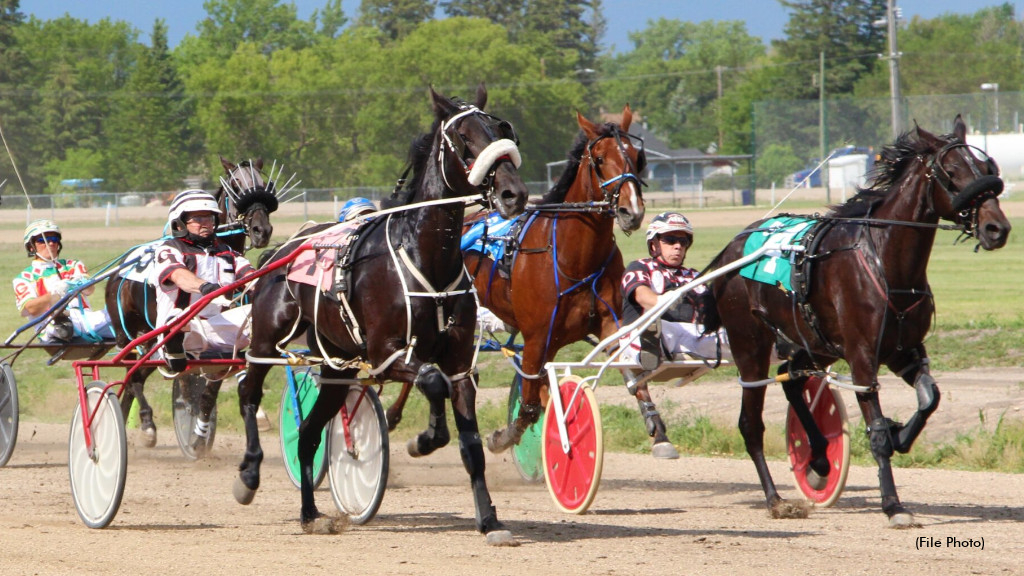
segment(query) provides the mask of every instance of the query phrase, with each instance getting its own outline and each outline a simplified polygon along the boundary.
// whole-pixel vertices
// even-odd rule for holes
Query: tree
[[[436,6],[436,0],[361,0],[359,25],[378,28],[388,40],[394,41],[403,38],[409,34],[421,24],[432,19]]]

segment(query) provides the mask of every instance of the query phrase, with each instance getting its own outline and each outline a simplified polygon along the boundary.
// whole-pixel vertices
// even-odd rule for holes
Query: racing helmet
[[[34,243],[34,238],[41,236],[48,232],[56,233],[58,236],[62,235],[60,228],[54,221],[47,219],[38,219],[29,223],[26,227],[24,234],[24,244],[29,258],[35,257],[36,253]],[[62,250],[62,243],[58,243],[58,250]]]
[[[200,189],[188,189],[177,194],[171,203],[168,214],[168,223],[172,236],[178,238],[183,237],[187,234],[184,219],[186,213],[208,211],[218,215],[216,224],[219,224],[219,215],[223,214],[217,203],[216,199],[210,194]]]
[[[649,224],[646,231],[646,238],[648,250],[651,255],[655,256],[654,242],[660,235],[675,232],[680,232],[689,236],[692,241],[693,235],[693,229],[691,224],[687,218],[680,213],[672,212],[665,212],[653,218]]]
[[[338,221],[343,222],[352,220],[359,216],[373,212],[378,210],[372,201],[364,197],[353,197],[344,203],[338,215]]]

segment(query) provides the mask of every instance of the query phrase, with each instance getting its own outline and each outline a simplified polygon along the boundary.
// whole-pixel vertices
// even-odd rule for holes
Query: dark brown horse
[[[279,206],[274,179],[265,178],[261,171],[263,159],[241,161],[238,165],[221,158],[227,178],[222,178],[222,185],[214,195],[224,215],[218,234],[225,243],[240,252],[246,248],[247,241],[253,247],[262,248],[268,244],[273,231],[269,216]],[[105,300],[119,348],[125,346],[131,339],[151,331],[156,318],[156,296],[154,287],[130,278],[114,277],[106,283]],[[127,416],[133,399],[138,398],[140,426],[145,446],[155,446],[157,434],[151,407],[144,394],[144,382],[154,369],[142,367],[132,375],[125,394],[121,396],[122,407]],[[220,381],[209,386],[201,402],[207,419],[214,406]],[[151,258],[143,256],[142,263],[150,262]],[[131,259],[134,255],[130,254],[125,259]]]
[[[899,502],[890,462],[893,452],[907,453],[939,402],[939,390],[930,373],[924,342],[935,308],[925,272],[940,220],[953,221],[954,227],[977,239],[981,247],[990,251],[1004,246],[1011,227],[997,201],[1003,186],[994,161],[965,142],[966,126],[958,115],[951,135],[937,136],[917,127],[883,150],[871,186],[816,220],[802,241],[806,251],[794,261],[791,293],[732,272],[714,281],[707,328],[725,327],[744,390],[739,426],[760,478],[773,517],[806,515],[805,507],[790,507],[778,494],[764,459],[762,411],[771,353],[777,339],[793,351],[779,372],[785,394],[808,434],[811,456],[807,483],[822,488],[830,469],[825,453],[828,441],[814,421],[800,392],[807,378],[842,358],[849,364],[879,475],[882,508],[893,528],[914,525],[913,515]],[[879,402],[877,373],[883,364],[916,389],[919,407],[904,425],[885,418]],[[727,246],[710,267],[738,260],[743,255],[745,242],[764,229],[762,221],[753,224]]]
[[[411,153],[413,176],[404,192],[396,193],[393,203],[408,208],[375,218],[361,229],[348,257],[347,300],[354,323],[344,323],[338,295],[328,298],[315,286],[291,282],[284,267],[266,274],[256,284],[253,300],[252,341],[249,358],[278,358],[278,346],[312,328],[311,345],[315,343],[322,357],[332,359],[322,366],[319,397],[299,429],[298,449],[301,471],[301,522],[306,531],[334,531],[335,521],[322,515],[314,503],[313,458],[326,423],[337,414],[359,369],[347,361],[360,358],[371,365],[377,380],[413,383],[427,396],[431,412],[429,428],[408,443],[413,456],[426,455],[447,444],[450,438],[445,416],[445,400],[450,397],[459,438],[460,453],[471,480],[477,528],[491,541],[512,538],[498,520],[485,483],[485,461],[476,418],[473,370],[476,305],[465,274],[459,244],[466,198],[481,194],[505,216],[514,217],[523,211],[529,193],[517,172],[519,157],[512,126],[482,111],[488,94],[480,85],[474,105],[431,92],[435,119],[432,130],[415,140]],[[245,423],[247,444],[234,494],[240,503],[248,504],[259,486],[262,453],[255,416],[262,397],[262,386],[270,365],[250,362],[246,379],[239,387],[240,410]],[[284,244],[267,265],[291,254],[316,239],[297,239]],[[334,225],[324,224],[306,231],[307,237]]]
[[[542,412],[541,389],[546,386],[542,367],[565,346],[593,335],[605,337],[617,331],[622,308],[621,279],[624,269],[622,256],[614,238],[615,222],[628,234],[641,226],[645,212],[640,177],[645,163],[642,141],[628,134],[633,114],[626,105],[620,123],[596,124],[577,113],[580,132],[568,156],[567,167],[554,187],[519,219],[524,223],[513,246],[507,247],[512,255],[511,269],[501,270],[499,264],[478,251],[467,251],[464,256],[482,305],[489,308],[506,323],[522,333],[524,345],[521,353],[523,377],[522,406],[513,425],[493,433],[487,441],[491,451],[500,452],[519,442],[525,430],[540,418]]]

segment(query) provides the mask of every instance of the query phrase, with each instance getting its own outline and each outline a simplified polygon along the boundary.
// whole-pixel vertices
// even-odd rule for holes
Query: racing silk
[[[24,309],[26,304],[30,300],[52,293],[54,285],[61,280],[70,281],[86,280],[88,277],[85,265],[79,261],[70,259],[58,259],[52,262],[34,259],[13,281],[17,308],[23,317],[29,317],[28,311]],[[82,309],[89,309],[88,303],[84,296],[80,296],[76,299]]]
[[[155,267],[153,272],[157,291],[157,325],[165,325],[175,309],[184,309],[203,296],[199,294],[192,294],[179,289],[170,279],[170,275],[177,269],[186,269],[205,281],[223,285],[231,283],[251,273],[253,269],[250,263],[240,254],[218,240],[206,250],[184,239],[170,239],[156,248],[154,256]],[[220,314],[221,310],[219,306],[211,303],[198,313],[200,318],[208,318]]]
[[[483,253],[496,262],[502,259],[504,255],[511,228],[516,219],[515,218],[507,220],[501,217],[499,213],[495,212],[471,226],[461,238],[461,251],[477,251]],[[483,237],[486,230],[487,237]]]
[[[656,258],[651,257],[638,260],[628,264],[622,279],[623,303],[623,318],[625,324],[630,324],[637,320],[644,312],[643,308],[636,302],[634,293],[638,287],[645,286],[659,295],[688,283],[697,277],[698,270],[685,267],[674,268],[666,265]],[[692,293],[700,293],[707,289],[703,286],[698,286]]]

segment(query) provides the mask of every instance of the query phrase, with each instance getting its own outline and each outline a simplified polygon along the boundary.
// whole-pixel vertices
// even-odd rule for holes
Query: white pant
[[[97,338],[104,340],[111,340],[115,337],[111,324],[110,317],[105,309],[96,310],[68,307],[66,310],[74,328],[74,336],[91,340]],[[41,337],[42,341],[52,341],[56,339],[52,322],[45,328]]]
[[[250,329],[248,319],[251,307],[249,304],[229,309],[220,314],[206,318],[195,317],[188,323],[188,332],[185,333],[184,346],[186,352],[199,353],[209,350],[217,352],[232,352],[236,347],[240,350],[246,348],[250,342]]]
[[[477,312],[477,322],[481,330],[492,332],[505,332],[505,323],[491,311],[488,308],[478,305]]]
[[[718,340],[721,339],[721,352],[723,360],[731,360],[732,356],[727,337],[724,329],[719,329],[717,335],[713,333],[702,336],[703,325],[691,323],[673,322],[660,319],[663,347],[671,354],[684,353],[693,356],[713,360],[717,359]],[[640,350],[640,342],[637,331],[632,331],[630,335],[620,339],[620,346],[626,346],[620,357],[621,361],[637,364]]]

